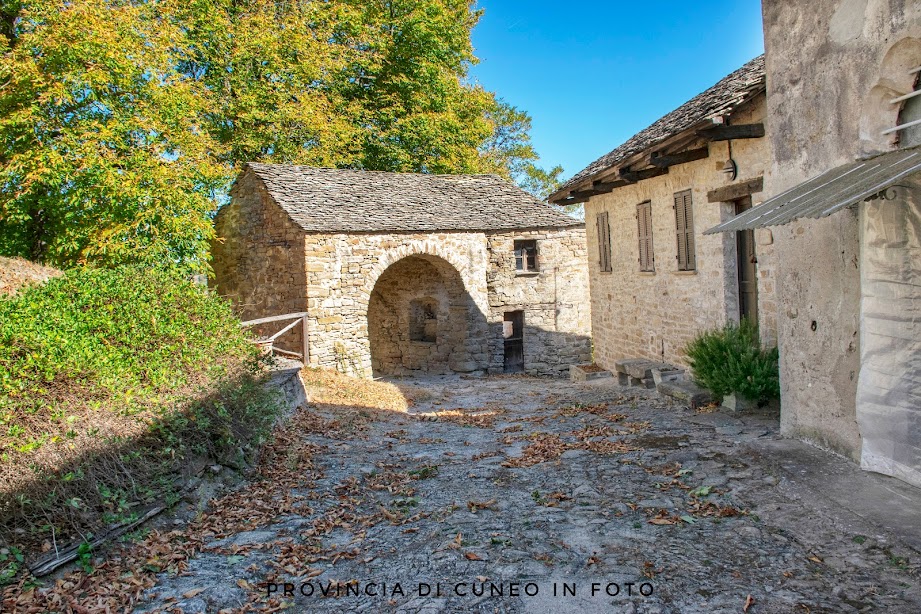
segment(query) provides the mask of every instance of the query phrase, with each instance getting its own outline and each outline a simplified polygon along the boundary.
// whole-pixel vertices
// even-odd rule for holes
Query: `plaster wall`
[[[806,3],[789,0],[764,0],[763,7],[767,68],[769,134],[773,159],[765,184],[765,193],[771,196],[856,157],[893,148],[896,137],[880,135],[883,128],[896,125],[899,109],[887,101],[912,89],[908,70],[918,64],[921,57],[921,4],[903,0],[818,0]],[[859,222],[856,210],[844,210],[824,219],[799,221],[773,229],[775,247],[781,256],[777,264],[778,335],[781,375],[781,431],[859,460],[861,444],[855,398],[860,368],[860,285]]]

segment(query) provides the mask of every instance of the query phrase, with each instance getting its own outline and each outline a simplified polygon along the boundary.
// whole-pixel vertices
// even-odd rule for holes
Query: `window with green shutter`
[[[691,271],[696,270],[696,256],[692,204],[691,191],[687,190],[674,194],[674,207],[676,220],[677,254],[678,270],[685,271]]]
[[[608,212],[603,212],[596,215],[596,225],[599,253],[599,267],[601,272],[612,272],[611,259],[611,247],[610,230]]]
[[[651,202],[647,201],[638,205],[637,206],[638,240],[639,265],[640,271],[651,272],[655,271],[654,260],[651,206]]]

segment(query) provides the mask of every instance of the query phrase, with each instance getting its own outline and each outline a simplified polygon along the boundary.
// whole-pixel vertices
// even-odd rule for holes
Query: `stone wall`
[[[309,235],[306,242],[311,363],[365,376],[419,370],[483,371],[502,372],[502,323],[504,311],[525,310],[525,371],[534,374],[560,374],[572,363],[590,360],[590,338],[584,234],[582,228],[490,234],[472,233]],[[439,300],[439,330],[450,335],[432,346],[409,339],[409,301],[429,297]],[[538,239],[541,269],[537,275],[515,276],[513,242],[517,237]],[[371,331],[380,322],[383,329]]]
[[[218,237],[212,249],[217,292],[231,299],[244,320],[303,311],[308,313],[309,365],[329,367],[358,376],[397,374],[418,371],[443,372],[502,371],[502,323],[504,311],[523,309],[526,313],[525,349],[526,371],[535,374],[562,374],[571,363],[590,361],[590,330],[584,232],[582,228],[487,234],[479,232],[309,234],[293,223],[288,215],[269,196],[258,179],[248,171],[235,182],[230,203],[219,212],[216,223]],[[436,342],[414,339],[411,330],[412,302],[427,299],[436,302]],[[515,275],[513,244],[515,238],[537,239],[541,266],[537,275]],[[301,351],[300,328],[284,335],[279,347]],[[280,329],[285,323],[260,328],[258,332],[267,335]]]
[[[709,158],[670,167],[668,174],[639,182],[590,199],[585,205],[593,332],[596,363],[613,370],[615,360],[626,358],[647,358],[685,366],[685,346],[697,333],[739,319],[735,233],[703,235],[704,231],[734,216],[734,203],[708,203],[708,191],[762,176],[769,158],[766,138],[709,143]],[[755,233],[759,283],[759,316],[763,340],[770,344],[776,343],[776,307],[773,278],[775,266],[773,239],[769,230]],[[691,189],[696,255],[696,271],[678,271],[677,246],[674,194]],[[637,204],[651,200],[655,272],[641,272],[639,262]],[[608,211],[611,237],[611,272],[600,271],[596,214]],[[765,105],[763,96],[732,116],[732,123],[751,123],[764,121]],[[738,177],[732,182],[720,171],[730,155],[738,165]],[[764,194],[752,194],[753,204],[759,204]]]
[[[535,230],[510,233],[493,233],[486,236],[489,259],[487,281],[489,305],[491,372],[502,372],[504,354],[502,325],[505,312],[520,310],[524,312],[524,356],[526,373],[544,375],[563,375],[571,364],[583,364],[591,361],[591,311],[589,297],[585,230],[578,228],[561,230]],[[538,273],[516,271],[514,240],[536,240],[538,253]]]
[[[468,329],[478,314],[465,292],[460,276],[446,261],[430,256],[410,256],[391,265],[379,278],[371,295],[368,312],[368,325],[373,374],[378,375],[397,375],[417,371],[433,373],[447,373],[461,366],[467,358],[463,348]],[[422,320],[416,328],[414,318]],[[426,315],[427,307],[432,310]]]
[[[789,0],[765,0],[763,7],[767,63],[769,114],[773,161],[765,186],[771,196],[856,157],[893,148],[894,136],[881,136],[881,130],[896,125],[898,108],[887,101],[912,89],[912,78],[907,72],[921,59],[921,4],[904,0],[818,0],[806,3]],[[782,398],[781,430],[785,434],[803,438],[858,460],[862,443],[856,419],[855,397],[860,368],[860,280],[859,217],[855,210],[843,210],[825,219],[797,221],[774,230],[775,247],[782,256],[777,272]]]
[[[211,248],[214,276],[212,285],[220,295],[230,299],[241,319],[246,320],[306,311],[307,284],[304,266],[304,233],[270,197],[259,180],[248,171],[238,179],[231,192],[231,202],[220,210],[215,220],[216,236]],[[300,353],[303,346],[300,325],[281,337],[277,343],[279,347]],[[254,328],[257,335],[272,334],[285,326],[287,321]]]
[[[418,233],[308,235],[305,248],[311,365],[333,367],[343,372],[364,376],[373,375],[368,319],[368,311],[377,282],[389,267],[406,258],[423,255],[439,263],[439,270],[453,269],[462,284],[468,316],[466,334],[462,346],[453,351],[451,357],[452,370],[473,371],[488,368],[488,352],[486,314],[488,309],[486,281],[487,258],[486,239],[482,233],[459,232],[455,233]],[[426,296],[427,289],[423,288],[404,299]]]

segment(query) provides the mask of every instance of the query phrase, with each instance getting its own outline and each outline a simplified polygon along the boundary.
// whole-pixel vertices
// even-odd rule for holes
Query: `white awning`
[[[799,218],[819,218],[827,216],[845,207],[855,204],[892,186],[901,179],[921,170],[921,146],[891,152],[840,166],[802,183],[723,223],[708,230],[703,234],[709,234],[782,225]]]

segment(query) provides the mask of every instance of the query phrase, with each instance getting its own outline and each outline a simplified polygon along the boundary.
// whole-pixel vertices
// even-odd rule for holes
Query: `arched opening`
[[[459,273],[450,263],[436,256],[424,255],[412,255],[399,260],[387,268],[379,277],[370,296],[368,311],[368,332],[370,344],[373,376],[400,375],[416,372],[442,374],[454,371],[470,371],[466,341],[470,338],[472,301],[466,291]]]

